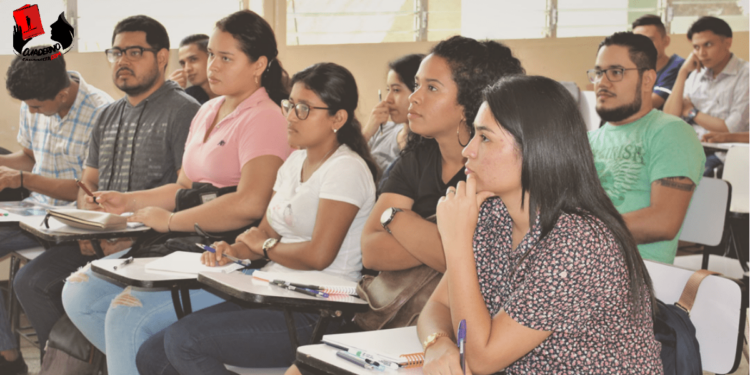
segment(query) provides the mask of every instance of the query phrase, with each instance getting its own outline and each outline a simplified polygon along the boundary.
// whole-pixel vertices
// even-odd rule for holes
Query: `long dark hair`
[[[529,209],[530,223],[535,223],[536,212],[540,212],[541,238],[549,234],[562,213],[572,213],[586,218],[590,215],[599,219],[612,231],[625,262],[629,278],[630,313],[633,317],[645,307],[644,291],[649,290],[652,308],[655,300],[651,281],[635,242],[624,221],[603,189],[597,173],[584,122],[575,101],[567,90],[556,81],[540,76],[516,76],[506,78],[485,89],[484,97],[495,119],[513,136],[522,156],[522,188],[524,193],[529,192]]]
[[[337,141],[341,144],[345,144],[365,161],[373,176],[374,182],[378,180],[379,170],[371,155],[368,145],[361,131],[361,125],[355,116],[354,112],[358,104],[358,91],[356,82],[351,72],[342,66],[332,63],[317,63],[295,74],[292,78],[292,85],[299,82],[304,84],[306,88],[314,92],[329,108],[329,115],[335,115],[337,111],[342,109],[347,112],[347,121],[336,133]]]
[[[215,26],[220,30],[231,34],[239,43],[242,50],[253,63],[261,56],[266,56],[268,61],[266,69],[262,75],[260,84],[265,88],[270,98],[280,106],[281,100],[288,98],[290,89],[288,74],[283,68],[277,56],[278,51],[274,33],[269,24],[257,14],[249,10],[243,10],[234,13],[218,21]]]
[[[430,53],[442,57],[447,61],[452,73],[452,77],[458,88],[457,103],[464,107],[465,125],[468,132],[473,137],[474,132],[473,123],[482,101],[482,89],[502,78],[509,75],[525,74],[525,70],[518,59],[513,56],[509,47],[494,41],[478,41],[474,39],[461,36],[454,36],[437,44]],[[416,149],[421,145],[430,142],[435,142],[412,132],[409,136],[404,152]]]
[[[390,70],[394,71],[401,81],[401,82],[405,84],[410,91],[413,92],[415,88],[415,77],[421,62],[425,56],[424,54],[410,54],[401,57],[388,63],[388,66]]]

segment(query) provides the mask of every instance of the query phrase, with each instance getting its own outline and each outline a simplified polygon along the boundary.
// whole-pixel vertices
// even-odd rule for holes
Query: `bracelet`
[[[21,169],[20,174],[20,188],[23,188],[23,172]]]
[[[168,232],[172,232],[170,227],[171,221],[173,217],[175,214],[175,212],[174,212],[170,214],[168,221],[168,226],[167,224],[168,230]]]

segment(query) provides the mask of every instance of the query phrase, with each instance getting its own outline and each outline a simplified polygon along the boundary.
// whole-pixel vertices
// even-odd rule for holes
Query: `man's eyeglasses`
[[[130,61],[136,61],[143,57],[144,51],[149,51],[155,53],[158,51],[156,49],[146,48],[137,46],[127,47],[128,48],[122,49],[115,47],[111,48],[104,51],[110,63],[115,63],[125,55]]]
[[[311,109],[331,109],[328,107],[312,107],[302,103],[295,104],[288,100],[284,99],[281,102],[282,113],[286,118],[293,108],[296,115],[300,120],[305,120],[308,116]]]
[[[625,71],[630,70],[641,70],[638,68],[611,68],[602,70],[596,69],[592,69],[587,71],[587,75],[590,82],[595,83],[600,82],[602,78],[605,74],[610,82],[617,82],[622,81],[624,77]]]

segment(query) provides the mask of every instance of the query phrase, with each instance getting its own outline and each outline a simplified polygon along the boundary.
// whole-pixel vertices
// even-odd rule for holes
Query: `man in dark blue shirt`
[[[646,15],[639,18],[633,22],[632,27],[633,33],[643,35],[651,39],[657,50],[657,77],[652,94],[653,108],[661,109],[671,93],[674,84],[679,70],[685,60],[674,53],[670,58],[665,52],[670,43],[670,37],[666,34],[666,29],[659,16],[653,15]]]

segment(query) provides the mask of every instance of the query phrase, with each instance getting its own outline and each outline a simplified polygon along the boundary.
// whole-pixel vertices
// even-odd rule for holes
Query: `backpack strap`
[[[680,297],[678,302],[675,303],[676,306],[683,310],[689,315],[694,303],[701,282],[709,275],[720,275],[722,274],[704,269],[702,269],[693,273],[687,282]]]

